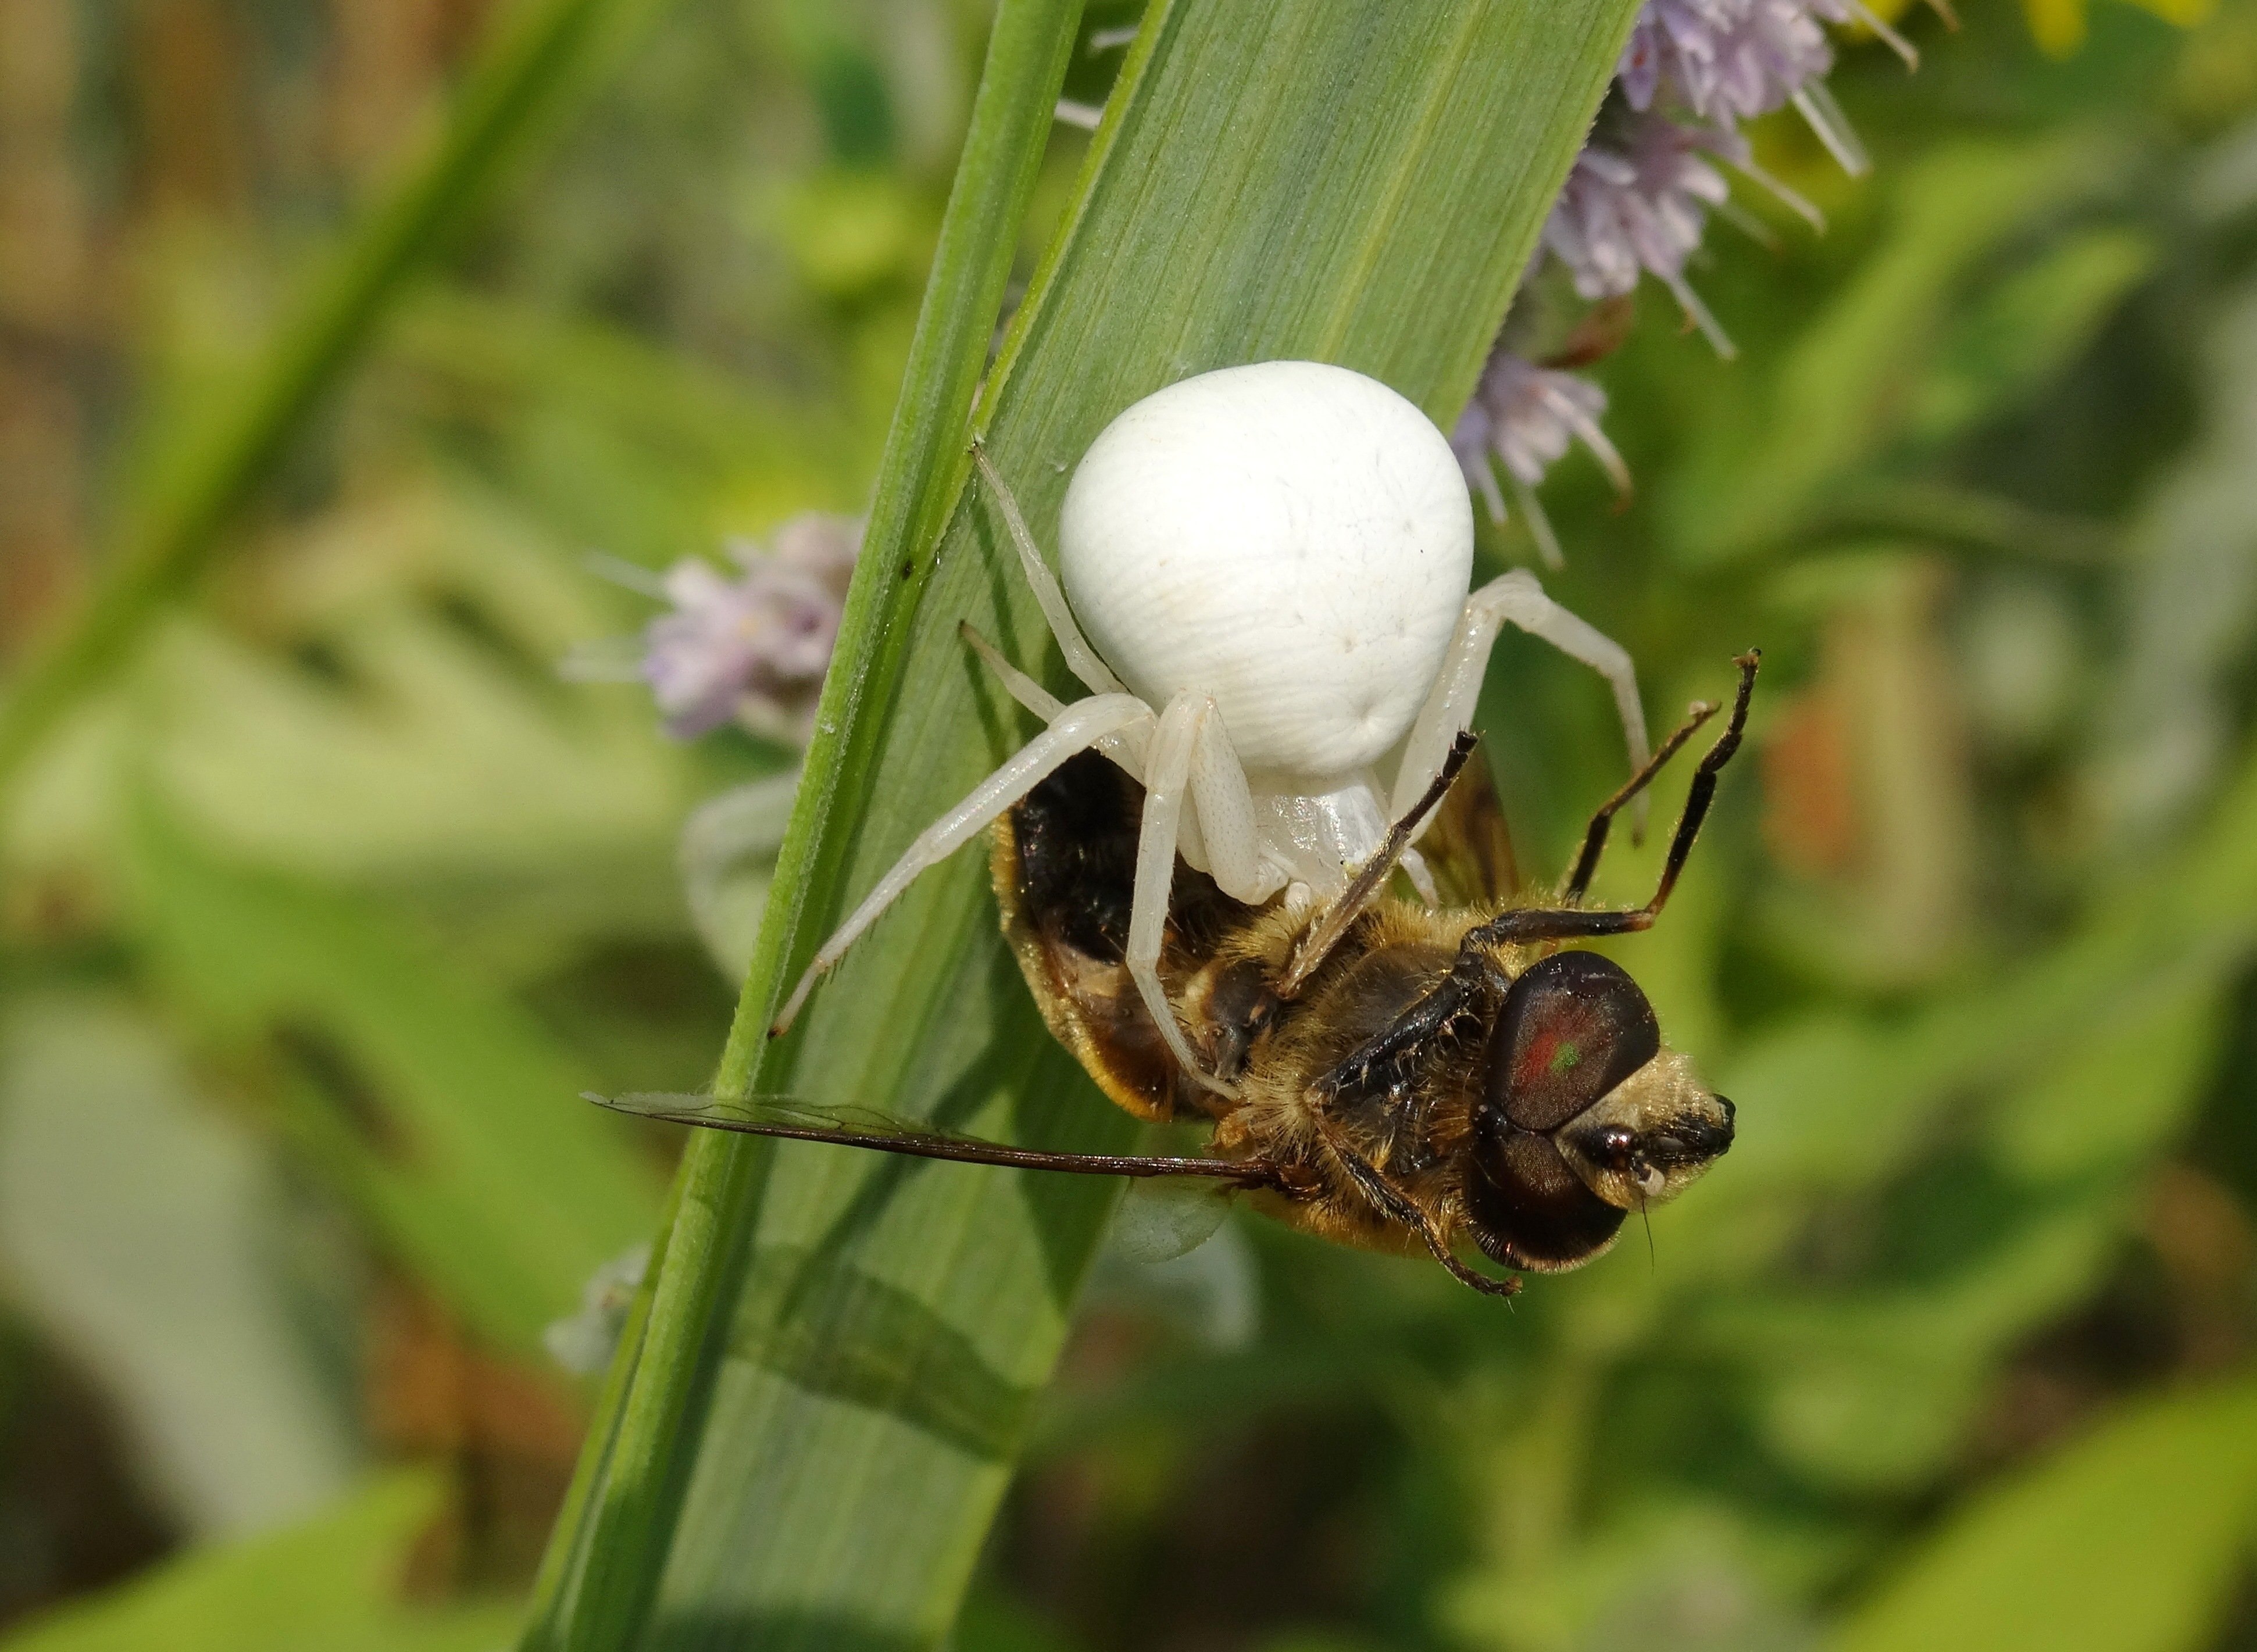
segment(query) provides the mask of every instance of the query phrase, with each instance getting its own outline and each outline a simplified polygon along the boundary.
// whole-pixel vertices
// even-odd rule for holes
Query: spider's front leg
[[[1249,905],[1259,904],[1283,886],[1283,877],[1262,860],[1249,786],[1210,695],[1186,690],[1172,697],[1160,714],[1145,754],[1146,787],[1124,964],[1158,1030],[1187,1074],[1209,1091],[1228,1097],[1235,1090],[1208,1074],[1178,1025],[1158,971],[1187,797],[1194,807],[1208,872],[1224,893]]]
[[[1048,723],[1058,717],[1065,704],[1012,664],[967,620],[959,625],[959,634],[987,666],[1015,701]],[[1098,739],[1093,746],[1142,785],[1144,776],[1145,748],[1152,728],[1149,720]]]
[[[1143,702],[1126,694],[1097,695],[1061,707],[1048,727],[995,771],[958,805],[922,833],[816,954],[769,1029],[771,1037],[779,1036],[790,1026],[815,985],[919,874],[975,837],[1079,752],[1102,745],[1109,737],[1151,723],[1152,713]]]
[[[987,455],[983,441],[975,439],[972,450],[977,469],[994,496],[1024,576],[1070,668],[1094,694],[1127,693],[1126,687],[1086,640],[1055,575],[1045,562],[1012,491]]]
[[[1457,735],[1470,728],[1492,648],[1503,626],[1511,624],[1598,671],[1610,685],[1624,731],[1633,772],[1645,768],[1649,756],[1648,737],[1632,663],[1626,650],[1549,598],[1533,575],[1518,568],[1486,584],[1468,597],[1431,695],[1410,732],[1390,801],[1393,814],[1404,815],[1437,776]]]

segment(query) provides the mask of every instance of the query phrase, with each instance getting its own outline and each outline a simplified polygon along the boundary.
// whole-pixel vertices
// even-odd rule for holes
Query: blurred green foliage
[[[1740,1105],[1740,1144],[1706,1181],[1603,1261],[1497,1310],[1423,1266],[1325,1250],[1249,1221],[1175,1264],[1101,1263],[956,1639],[966,1648],[2039,1647],[2139,1652],[2250,1644],[2257,1490],[2257,13],[2232,4],[2190,29],[2104,3],[2047,55],[2011,7],[1972,7],[1957,35],[1916,18],[1922,70],[1853,48],[1835,79],[1877,169],[1849,181],[1790,116],[1762,129],[1763,161],[1828,212],[1822,239],[1748,192],[1772,248],[1715,224],[1695,283],[1742,349],[1728,366],[1651,300],[1626,348],[1598,367],[1636,497],[1570,459],[1546,497],[1571,558],[1553,592],[1634,651],[1656,712],[1720,688],[1734,649],[1766,648],[1756,744],[1664,925],[1622,947],[1672,1034]],[[574,1107],[577,1089],[693,1088],[709,1077],[732,997],[682,912],[673,837],[691,804],[787,758],[736,734],[669,747],[633,690],[562,684],[554,661],[649,612],[584,566],[591,548],[654,569],[804,508],[860,509],[874,473],[983,46],[987,8],[966,0],[683,0],[589,66],[594,95],[410,280],[216,553],[214,577],[157,609],[145,644],[33,754],[0,822],[0,1606],[22,1646],[491,1646],[507,1633],[594,1396],[538,1348],[596,1265],[650,1232],[674,1144]],[[1,4],[0,639],[11,669],[86,588],[308,279],[468,74],[486,8],[470,0],[174,0],[148,4]],[[1482,717],[1525,865],[1553,869],[1615,773],[1605,696],[1574,667],[1508,641]],[[1058,134],[1020,239],[1022,274],[1048,240],[1086,140]],[[802,1348],[797,1372],[851,1403],[859,1377]],[[1117,57],[1077,55],[1068,95],[1101,99]],[[1605,894],[1644,893],[1652,846],[1610,867]],[[1487,540],[1491,565],[1531,556],[1516,527]]]

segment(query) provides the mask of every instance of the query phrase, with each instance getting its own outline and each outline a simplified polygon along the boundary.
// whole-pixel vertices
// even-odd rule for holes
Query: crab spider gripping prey
[[[1051,632],[1089,697],[1062,703],[974,636],[971,642],[1045,729],[918,837],[817,953],[771,1029],[788,1028],[813,985],[919,873],[977,836],[1078,752],[1096,747],[1145,787],[1126,968],[1175,1056],[1200,1084],[1228,1091],[1203,1070],[1171,1013],[1157,970],[1178,854],[1237,901],[1334,900],[1440,773],[1456,736],[1469,726],[1491,648],[1503,625],[1527,631],[1603,673],[1613,688],[1635,770],[1649,754],[1632,666],[1624,650],[1550,600],[1527,572],[1511,571],[1469,595],[1474,523],[1461,470],[1447,439],[1417,407],[1383,384],[1346,369],[1309,362],[1270,362],[1212,371],[1173,385],[1128,407],[1096,438],[1071,479],[1060,519],[1062,589],[985,452],[975,455]],[[1414,854],[1404,857],[1414,883],[1426,881]]]

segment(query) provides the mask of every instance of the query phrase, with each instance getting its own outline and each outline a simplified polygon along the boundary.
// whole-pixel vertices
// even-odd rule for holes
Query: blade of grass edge
[[[963,439],[1016,250],[1017,235],[1053,125],[1053,110],[1079,29],[1080,0],[1001,0],[915,334],[790,829],[716,1088],[742,1094],[761,1048],[772,996],[755,990],[776,978],[810,889],[837,883],[840,842],[820,827],[853,759],[846,736],[867,683],[897,671],[901,634],[931,567],[929,551],[969,468]],[[670,1508],[661,1500],[679,1462],[713,1309],[740,1257],[732,1243],[773,1156],[762,1142],[701,1132],[687,1144],[670,1214],[544,1563],[524,1646],[587,1648],[629,1645],[639,1633],[671,1535]]]
[[[1635,0],[1403,10],[1377,1],[1274,13],[1179,0],[1153,8],[1113,95],[1073,208],[1022,310],[982,402],[992,448],[1044,535],[1072,462],[1112,414],[1151,389],[1205,368],[1269,357],[1321,356],[1376,372],[1447,423],[1467,392],[1627,35]],[[606,1449],[630,1484],[591,1488],[583,1506],[609,1528],[572,1566],[599,1568],[610,1540],[664,1571],[639,1617],[570,1645],[927,1646],[945,1632],[1003,1485],[1031,1394],[1048,1370],[1112,1191],[1000,1173],[927,1178],[853,1154],[766,1150],[720,1137],[693,1144],[633,1381]],[[962,496],[960,450],[953,440],[930,447],[952,462],[916,521],[948,530],[929,559],[874,538],[858,589],[907,573],[898,602],[852,613],[777,889],[720,1076],[730,1090],[788,1090],[1093,1148],[1126,1130],[1043,1032],[994,936],[973,857],[929,876],[817,997],[793,1038],[771,1049],[761,1034],[786,968],[909,838],[1017,739],[1017,719],[975,690],[952,632],[968,616],[1024,659],[1049,654],[989,516]],[[598,1592],[567,1576],[559,1596]]]
[[[128,660],[138,636],[220,550],[228,525],[273,468],[315,407],[337,384],[411,278],[486,194],[538,126],[601,67],[623,57],[625,43],[672,0],[528,0],[511,11],[461,90],[438,142],[365,218],[216,417],[198,419],[197,431],[159,468],[154,504],[132,528],[81,609],[34,647],[0,705],[0,798],[56,723]]]

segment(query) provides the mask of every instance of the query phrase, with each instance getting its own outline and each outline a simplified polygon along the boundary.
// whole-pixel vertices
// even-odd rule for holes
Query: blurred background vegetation
[[[1956,35],[1911,17],[1922,69],[1853,46],[1832,81],[1877,164],[1849,180],[1790,114],[1758,130],[1763,164],[1826,210],[1824,237],[1751,195],[1746,236],[1716,225],[1695,279],[1743,353],[1723,364],[1649,287],[1628,345],[1595,369],[1638,491],[1625,503],[1579,457],[1546,490],[1570,564],[1550,589],[1635,653],[1655,716],[1723,687],[1730,653],[1766,648],[1758,740],[1664,925],[1625,950],[1673,1036],[1740,1105],[1741,1144],[1700,1189],[1600,1263],[1498,1309],[1425,1266],[1331,1251],[1249,1220],[1174,1264],[1102,1263],[957,1636],[966,1649],[1699,1648],[2257,1647],[2257,5],[2204,16],[1978,0]],[[791,757],[735,730],[673,744],[638,688],[563,681],[558,660],[652,615],[591,553],[655,571],[805,511],[865,505],[984,40],[979,0],[681,0],[597,45],[585,83],[390,307],[219,552],[104,688],[73,707],[0,801],[0,1647],[488,1648],[507,1641],[593,1396],[542,1345],[598,1268],[652,1232],[677,1140],[579,1107],[577,1091],[698,1087],[722,1042],[736,982],[690,925],[676,860],[689,810]],[[481,0],[0,0],[0,667],[19,664],[147,515],[354,215],[417,152],[492,20]],[[1542,647],[1503,646],[1482,719],[1525,865],[1556,870],[1620,758],[1603,692]],[[1061,127],[1023,240],[1031,268],[1086,140]],[[1483,533],[1492,568],[1532,558],[1518,525]],[[1114,57],[1078,60],[1068,94],[1100,101]],[[1607,893],[1644,892],[1652,852],[1612,867]]]

